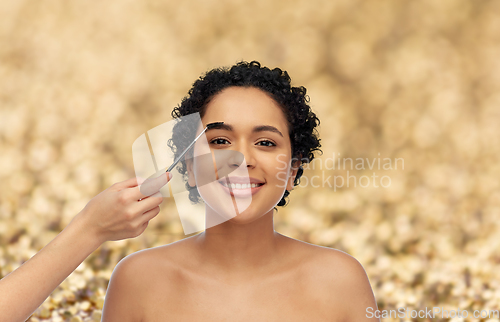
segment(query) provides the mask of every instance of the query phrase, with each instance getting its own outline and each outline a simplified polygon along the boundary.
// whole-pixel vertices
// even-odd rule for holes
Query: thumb
[[[142,183],[140,189],[141,193],[146,196],[149,196],[158,191],[169,181],[171,177],[171,173],[165,172],[164,173],[162,169],[160,172],[155,174],[151,176]]]

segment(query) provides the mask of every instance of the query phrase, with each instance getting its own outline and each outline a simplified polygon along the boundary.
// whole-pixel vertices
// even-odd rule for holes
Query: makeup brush
[[[216,122],[212,123],[209,123],[205,128],[190,144],[181,154],[166,171],[170,173],[170,172],[184,156],[187,152],[194,144],[206,131],[207,130],[221,125],[225,123],[223,122]]]

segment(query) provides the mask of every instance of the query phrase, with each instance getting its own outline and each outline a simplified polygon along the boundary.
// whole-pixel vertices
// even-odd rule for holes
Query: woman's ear
[[[294,159],[291,160],[294,160],[291,165],[290,172],[290,176],[288,179],[287,183],[286,190],[290,191],[293,190],[295,178],[299,169],[301,163],[300,158],[298,160]]]
[[[195,187],[196,185],[196,183],[193,170],[193,158],[189,158],[185,156],[186,165],[188,174],[188,183],[190,187]]]

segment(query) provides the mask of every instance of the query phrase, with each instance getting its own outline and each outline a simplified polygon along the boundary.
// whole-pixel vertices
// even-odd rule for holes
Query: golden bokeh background
[[[361,1],[339,0],[309,1],[156,1],[31,1],[9,0],[0,2],[0,277],[7,275],[51,241],[92,198],[112,184],[134,176],[131,148],[133,141],[144,132],[171,119],[170,112],[186,94],[192,83],[204,72],[214,67],[231,65],[240,60],[259,60],[264,66],[286,69],[295,84],[307,87],[311,105],[321,120],[322,156],[304,174],[302,185],[291,192],[289,205],[275,215],[275,230],[292,237],[344,251],[357,258],[366,269],[380,309],[439,307],[465,310],[500,309],[500,161],[500,1],[431,0],[419,1]],[[185,238],[172,201],[164,201],[160,214],[139,238],[102,244],[45,302],[28,321],[99,321],[107,283],[118,260],[133,252]],[[327,169],[327,158],[342,158],[378,160],[403,158],[405,169]],[[335,178],[346,178],[350,176],[389,176],[391,185],[385,188],[373,180],[368,187],[329,187]],[[424,319],[402,319],[406,321],[429,321]],[[312,186],[313,175],[320,179]]]

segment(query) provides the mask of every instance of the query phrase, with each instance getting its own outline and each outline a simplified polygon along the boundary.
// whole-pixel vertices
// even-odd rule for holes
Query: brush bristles
[[[207,124],[207,129],[213,128],[214,127],[219,126],[225,123],[223,122],[215,122],[213,123]]]

